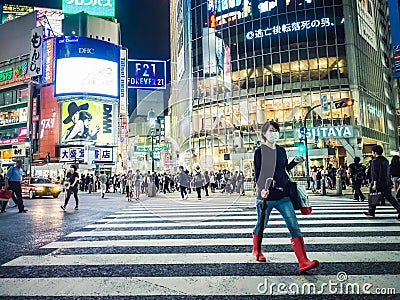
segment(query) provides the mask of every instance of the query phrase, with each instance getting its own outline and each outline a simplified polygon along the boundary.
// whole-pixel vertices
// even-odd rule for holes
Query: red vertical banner
[[[51,157],[55,157],[55,152],[56,144],[58,140],[58,135],[60,123],[59,120],[59,113],[57,107],[58,103],[56,98],[54,96],[54,89],[52,85],[41,88],[40,109],[40,113],[38,133],[39,143],[39,152],[44,153],[49,152]]]

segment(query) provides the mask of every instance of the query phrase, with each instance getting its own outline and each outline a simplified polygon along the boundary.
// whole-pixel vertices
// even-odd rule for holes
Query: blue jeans
[[[289,197],[285,197],[281,199],[273,201],[267,201],[266,215],[265,217],[264,228],[268,227],[267,226],[270,214],[273,208],[276,208],[280,213],[282,215],[288,229],[292,238],[299,237],[297,236],[302,236],[294,209],[291,201]],[[260,221],[261,214],[262,200],[258,199],[256,204],[257,210],[257,222],[253,232],[258,235],[258,229]]]

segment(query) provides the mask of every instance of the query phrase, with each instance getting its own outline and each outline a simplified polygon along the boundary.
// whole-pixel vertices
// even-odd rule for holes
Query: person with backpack
[[[197,192],[198,200],[201,200],[201,189],[203,188],[205,180],[204,181],[204,177],[200,170],[200,166],[196,166],[193,177],[193,183],[195,188]]]
[[[387,199],[390,203],[397,211],[398,215],[396,220],[400,220],[400,205],[396,199],[392,194],[390,172],[390,168],[388,160],[383,156],[383,149],[380,145],[376,145],[372,147],[372,154],[374,158],[371,163],[371,190],[381,192],[383,199]],[[369,205],[369,210],[362,213],[367,216],[371,218],[375,218],[376,205]]]
[[[355,157],[354,159],[354,163],[350,164],[349,166],[350,174],[352,181],[352,185],[354,192],[354,196],[353,200],[360,201],[365,201],[365,197],[361,191],[361,187],[363,182],[365,179],[365,167],[359,162],[361,161],[360,157]]]

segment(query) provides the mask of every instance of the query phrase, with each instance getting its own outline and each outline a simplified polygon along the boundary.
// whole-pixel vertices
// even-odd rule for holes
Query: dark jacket
[[[374,158],[371,163],[371,173],[372,181],[376,181],[377,189],[379,190],[383,190],[391,187],[390,169],[389,162],[384,156],[379,156],[375,158]]]
[[[271,186],[269,189],[269,194],[267,200],[278,200],[284,197],[289,196],[289,191],[288,187],[289,178],[285,170],[285,167],[288,172],[298,164],[292,160],[289,164],[288,161],[286,151],[282,146],[276,145],[277,152],[276,165],[275,171],[273,176],[275,183],[275,187],[284,189],[282,191]],[[260,147],[255,150],[254,157],[254,177],[256,183],[260,175],[262,160],[261,148]]]

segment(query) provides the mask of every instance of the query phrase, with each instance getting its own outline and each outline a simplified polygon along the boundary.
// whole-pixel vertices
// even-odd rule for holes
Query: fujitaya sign
[[[326,126],[324,127],[319,127],[307,128],[306,134],[308,139],[312,139],[316,137],[324,139],[329,138],[349,138],[354,137],[354,130],[353,126]],[[300,132],[300,128],[298,131],[298,136],[300,139],[303,135]]]

